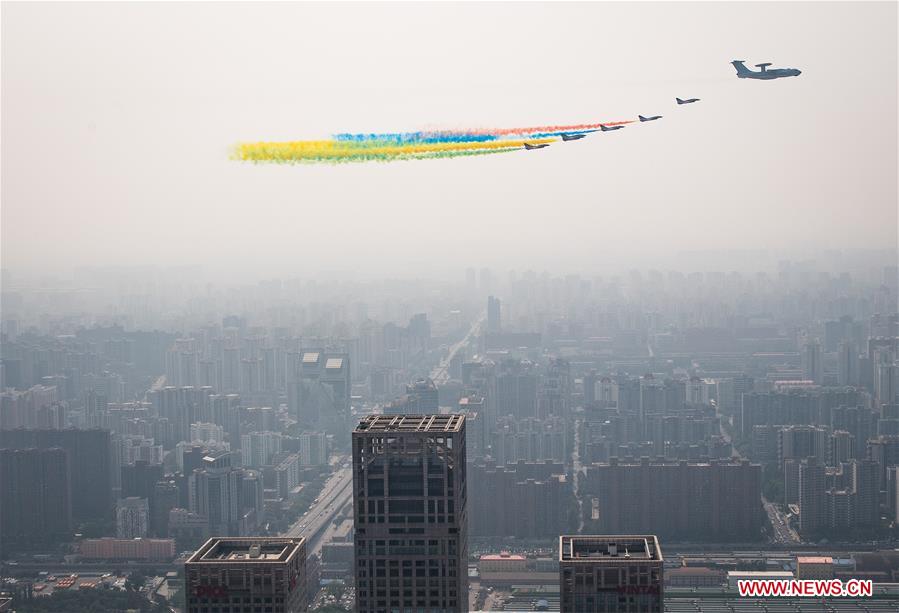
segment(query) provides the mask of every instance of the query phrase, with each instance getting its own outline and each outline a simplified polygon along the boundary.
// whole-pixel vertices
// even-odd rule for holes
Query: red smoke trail
[[[615,121],[589,124],[557,125],[516,128],[492,129],[478,129],[470,130],[448,131],[448,133],[471,134],[476,135],[489,134],[501,136],[507,135],[541,133],[562,132],[596,129],[600,129],[601,126],[610,126],[623,125],[634,123],[636,120],[625,120],[621,121]]]

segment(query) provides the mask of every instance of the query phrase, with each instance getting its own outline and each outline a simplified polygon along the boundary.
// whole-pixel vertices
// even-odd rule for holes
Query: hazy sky
[[[897,247],[897,3],[848,3],[472,4],[3,3],[2,10],[2,264],[16,272],[62,270],[74,265],[199,264],[214,272],[228,268],[263,277],[341,269],[397,275],[484,266],[586,271],[612,261],[658,260],[682,250]],[[346,165],[253,165],[229,161],[229,147],[239,141],[313,139],[344,131],[410,131],[422,128],[504,127],[630,119],[639,114],[663,114],[665,119],[535,151],[458,159]],[[736,79],[731,59],[803,69],[801,77],[767,82]],[[697,105],[676,107],[674,96],[703,98]]]

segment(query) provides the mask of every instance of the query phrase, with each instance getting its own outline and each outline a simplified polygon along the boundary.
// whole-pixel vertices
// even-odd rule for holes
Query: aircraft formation
[[[769,80],[786,77],[800,76],[801,71],[795,68],[767,69],[773,64],[769,62],[756,64],[759,71],[752,71],[745,66],[745,60],[734,60],[730,63],[736,68],[738,78]],[[676,97],[675,101],[678,106],[699,102],[701,98],[684,98]],[[582,131],[581,133],[561,135],[563,141],[570,141],[585,137],[587,133]],[[662,115],[645,116],[637,115],[640,123],[662,119]],[[600,131],[605,132],[623,129],[626,125],[619,125],[609,126],[601,124]],[[545,147],[549,144],[536,146],[525,143],[525,149],[531,150]]]
[[[407,133],[337,134],[329,140],[243,143],[236,146],[232,157],[237,160],[261,163],[333,163],[443,158],[489,154],[525,150],[529,151],[547,148],[552,142],[568,142],[580,140],[595,132],[611,132],[620,130],[632,123],[642,123],[660,120],[664,115],[638,115],[636,119],[584,124],[492,129],[425,131]],[[752,71],[745,66],[745,60],[732,60],[738,78],[765,80],[799,76],[801,71],[794,68],[769,68],[771,63],[755,64],[759,71]],[[677,106],[694,104],[701,101],[699,97],[684,98],[676,97],[675,101]]]

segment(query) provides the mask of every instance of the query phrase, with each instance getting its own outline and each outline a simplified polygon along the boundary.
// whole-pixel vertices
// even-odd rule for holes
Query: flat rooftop
[[[662,561],[662,556],[657,537],[653,535],[614,535],[592,536],[564,536],[560,537],[560,545],[559,558],[560,562],[611,563],[627,560],[634,561]]]
[[[464,415],[458,414],[430,414],[428,415],[372,415],[364,417],[355,428],[355,432],[428,432],[439,433],[460,432],[464,421]]]
[[[233,537],[231,538],[211,538],[187,560],[187,564],[204,563],[246,563],[285,562],[297,554],[304,542],[304,538],[275,538]]]

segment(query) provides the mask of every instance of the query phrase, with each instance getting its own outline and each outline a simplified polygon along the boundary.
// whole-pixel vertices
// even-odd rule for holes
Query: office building
[[[559,553],[561,613],[661,613],[664,609],[663,556],[656,536],[621,536],[613,535],[593,536],[580,535],[576,536],[561,536]]]
[[[352,434],[353,442],[356,610],[360,613],[375,613],[412,610],[468,611],[467,540],[467,492],[464,415],[375,415],[363,418]]]
[[[306,555],[305,538],[241,538],[228,537],[210,539],[185,562],[185,613],[205,613],[213,611],[220,613],[298,613],[306,610]]]

